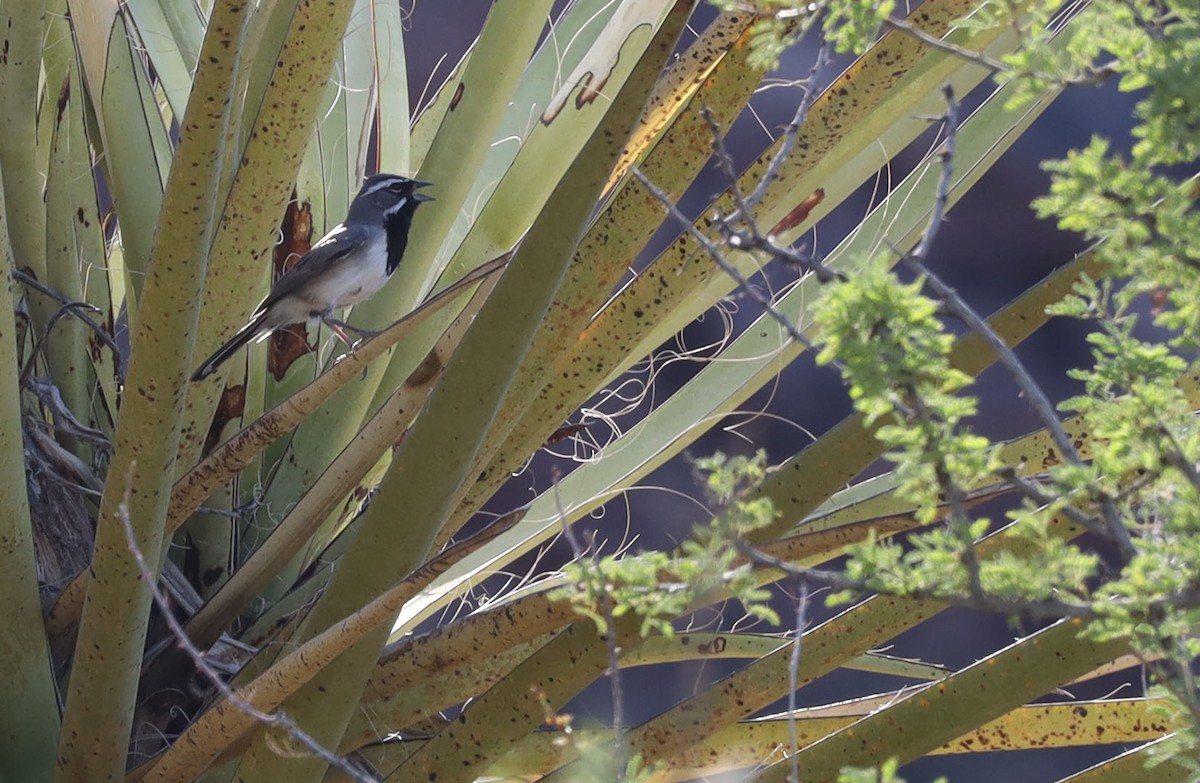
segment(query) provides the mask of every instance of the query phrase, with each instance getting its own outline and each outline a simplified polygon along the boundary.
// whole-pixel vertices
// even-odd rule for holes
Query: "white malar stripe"
[[[384,216],[388,218],[392,217],[405,207],[409,200],[407,197],[402,197],[397,203],[384,210]]]

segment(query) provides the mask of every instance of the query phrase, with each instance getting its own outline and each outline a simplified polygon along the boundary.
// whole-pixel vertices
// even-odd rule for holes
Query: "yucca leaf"
[[[84,126],[84,97],[77,69],[72,67],[62,88],[54,122],[54,134],[46,180],[46,284],[69,300],[93,305],[98,311],[78,313],[109,329],[115,310],[108,293],[104,239],[100,224],[98,196],[92,176],[93,161]],[[115,421],[118,402],[115,362],[117,358],[89,327],[72,315],[61,319],[45,339],[49,373],[75,417],[107,432]],[[98,380],[105,397],[93,402],[93,392]],[[52,310],[58,310],[60,303],[52,302]]]
[[[377,325],[389,322],[413,309],[419,300],[421,282],[436,262],[438,248],[453,224],[474,180],[474,172],[488,151],[494,129],[503,115],[506,102],[498,97],[511,94],[543,28],[551,1],[537,0],[532,4],[492,7],[476,49],[481,58],[473,60],[463,78],[467,85],[479,85],[479,89],[468,88],[447,118],[421,167],[420,177],[436,184],[436,200],[423,206],[415,218],[403,261],[388,284],[389,295],[376,297],[356,308],[355,320]],[[365,378],[340,390],[335,403],[293,434],[294,457],[282,461],[262,499],[266,507],[291,502],[299,488],[310,487],[322,470],[351,439],[386,367],[380,364],[368,369]],[[312,363],[305,359],[293,365],[291,373],[312,373]],[[434,338],[449,322],[439,321]]]
[[[1088,746],[1098,743],[1146,741],[1160,734],[1147,718],[1155,702],[1142,699],[1128,699],[1028,706],[1018,708],[961,736],[956,740],[931,751],[929,755],[940,755],[1017,750],[1028,750]],[[750,769],[776,756],[790,742],[787,716],[772,717],[739,723],[711,736],[673,766],[653,776],[654,783],[670,783]],[[514,777],[548,772],[574,757],[578,749],[612,742],[601,731],[575,728],[567,741],[561,733],[543,732],[530,735],[517,746],[511,754],[488,770],[489,776]],[[803,746],[854,723],[863,714],[853,715],[850,711],[863,708],[853,700],[837,711],[819,707],[800,711],[796,716],[796,731]],[[362,755],[382,768],[388,768],[387,757],[415,752],[412,741],[382,748],[393,752],[387,754],[371,749]],[[898,694],[886,694],[890,701]]]
[[[461,486],[472,454],[482,440],[487,420],[512,380],[512,375],[559,283],[622,142],[640,115],[646,92],[626,88],[618,93],[604,120],[569,171],[551,201],[555,208],[542,214],[474,322],[420,416],[397,451],[376,501],[368,508],[352,544],[326,592],[305,619],[299,631],[302,639],[338,620],[384,586],[415,566],[414,557],[423,559],[448,512],[454,486]],[[317,736],[337,743],[389,631],[386,627],[365,637],[287,703],[290,713]],[[637,66],[658,73],[690,12],[692,3],[678,3]],[[255,744],[245,757],[264,770],[274,766],[263,755],[270,751]],[[317,771],[311,762],[283,761],[277,769]],[[398,530],[390,509],[404,508],[410,522]],[[403,540],[404,551],[389,543]]]
[[[130,0],[125,6],[137,31],[137,40],[153,66],[156,77],[168,100],[173,114],[180,117],[184,113],[192,85],[192,72],[200,51],[205,21],[200,15],[198,4],[186,0]]]
[[[171,160],[171,145],[146,69],[128,27],[130,20],[113,5],[96,0],[68,0],[86,88],[95,111],[102,148],[100,159],[120,222],[121,258],[131,331],[138,329],[140,293],[146,278],[151,242],[162,201],[162,194]]]
[[[573,521],[609,500],[619,487],[632,483],[680,451],[704,431],[695,422],[715,422],[718,415],[733,409],[775,375],[804,348],[791,342],[777,322],[765,313],[721,353],[721,360],[708,364],[694,379],[606,449],[620,458],[593,460],[562,479],[553,495],[547,492],[534,501],[528,521],[448,574],[446,579],[473,580],[472,570],[488,571],[498,566],[492,557],[507,561],[554,536],[563,517]],[[960,176],[951,191],[951,202],[957,200],[1017,136],[1014,128],[1025,127],[1049,101],[1043,101],[1030,110],[1010,113],[1001,94],[989,101],[964,124],[958,135],[960,159],[980,161]],[[865,228],[850,237],[839,255],[848,260],[871,248],[854,249],[856,242],[872,243],[876,227],[887,225],[889,238],[900,251],[913,245],[925,220],[936,180],[926,169],[918,169],[867,219]],[[789,315],[801,330],[809,328],[803,309],[818,282],[808,278],[775,304],[779,311]],[[851,471],[824,470],[820,475],[833,482],[822,499],[873,460],[879,450],[863,441],[861,433],[852,429],[845,434],[856,446],[862,457]],[[426,610],[419,598],[402,616],[402,623]],[[577,345],[590,343],[586,335]],[[790,510],[785,504],[780,508],[786,515]]]
[[[868,758],[898,757],[902,763],[913,760],[981,724],[993,720],[1017,706],[1038,697],[1095,666],[1124,653],[1128,646],[1124,640],[1098,642],[1079,638],[1081,624],[1067,620],[1039,631],[939,682],[936,687],[921,689],[799,752],[798,762],[809,781],[836,781],[840,768]],[[759,783],[785,780],[791,769],[787,762],[778,762],[752,778]],[[906,727],[904,732],[894,731],[897,724]]]
[[[119,422],[97,522],[96,538],[57,760],[57,780],[87,780],[98,774],[114,779],[123,777],[151,599],[140,556],[153,575],[160,568],[173,463],[182,425],[182,401],[185,396],[205,270],[203,260],[212,234],[216,209],[210,194],[220,180],[220,164],[229,129],[238,48],[247,6],[239,2],[218,4],[207,35],[188,111],[183,120],[177,162],[164,199],[165,207],[154,235],[153,260],[146,283]]]
[[[1160,739],[1130,750],[1106,761],[1063,779],[1058,783],[1141,783],[1151,777],[1158,783],[1183,783],[1194,779],[1194,775],[1185,764],[1179,761],[1163,760],[1155,765],[1155,755],[1164,751],[1164,747],[1174,739],[1171,734]]]
[[[703,259],[691,238],[685,235],[660,254],[656,262],[609,303],[568,353],[557,358],[535,403],[531,403],[514,431],[522,435],[503,445],[491,465],[480,466],[481,479],[458,514],[464,518],[483,502],[507,473],[511,472],[578,406],[654,346],[684,327],[734,284],[722,275],[714,275],[710,262]],[[936,52],[929,53],[914,72],[906,76],[906,90],[887,91],[896,74],[885,66],[905,52],[919,53],[910,40],[890,36],[865,55],[852,70],[816,100],[808,119],[822,129],[818,139],[804,139],[816,161],[795,186],[795,192],[809,190],[787,202],[789,208],[817,187],[828,186],[833,194],[811,216],[816,219],[887,160],[879,151],[878,140],[862,133],[862,126],[878,122],[887,128],[887,149],[895,149],[897,140],[915,136],[921,125],[910,118],[909,92],[936,94],[940,81],[950,73],[973,84],[984,78],[982,72]],[[618,211],[616,202],[609,211],[619,223],[599,224],[584,242],[596,255],[607,257],[615,252],[625,265],[631,264],[641,244],[621,244],[626,236],[641,237],[639,226],[656,226],[662,205],[635,186],[617,197],[630,196]],[[711,146],[711,130],[697,108],[667,149]],[[924,9],[927,25],[947,24],[961,8],[953,3]],[[668,177],[652,155],[645,170],[673,196],[680,185]],[[699,296],[688,296],[688,281],[716,278],[718,290]],[[766,164],[766,154],[744,176],[745,182],[756,182]],[[591,281],[579,291],[606,290],[602,281]],[[862,88],[852,79],[863,73],[871,77]],[[835,169],[841,161],[848,161],[845,173]],[[739,76],[735,69],[732,86],[735,90]],[[865,124],[861,113],[875,119]],[[631,343],[651,334],[634,348]],[[822,119],[825,114],[836,116],[836,120]]]
[[[57,698],[40,604],[30,512],[27,498],[20,391],[13,287],[10,283],[14,250],[10,242],[5,208],[8,181],[0,195],[0,279],[6,282],[0,286],[0,479],[11,489],[0,511],[0,559],[5,564],[0,570],[0,587],[6,600],[0,601],[0,622],[6,630],[6,642],[0,646],[0,666],[6,674],[6,709],[0,712],[0,776],[17,780],[50,780],[59,727]],[[0,90],[6,90],[14,85],[5,81]]]

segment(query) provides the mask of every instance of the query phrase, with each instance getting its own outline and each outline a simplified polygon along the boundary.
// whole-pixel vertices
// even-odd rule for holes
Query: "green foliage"
[[[568,728],[562,741],[571,743],[579,753],[579,762],[571,767],[570,783],[613,783],[617,780],[621,783],[649,783],[664,766],[661,762],[648,765],[640,754],[634,754],[627,759],[623,774],[616,767],[622,757],[620,753],[614,753],[613,740],[601,740],[599,734],[586,739],[580,739],[573,735]]]
[[[4,363],[10,395],[3,432],[27,432],[13,486],[67,467],[99,487],[111,462],[103,440],[171,448],[143,464],[162,492],[110,474],[106,498],[150,502],[132,521],[153,527],[149,559],[203,499],[184,511],[166,507],[169,483],[196,465],[203,446],[227,437],[264,410],[289,408],[318,367],[309,358],[281,379],[263,371],[265,349],[239,369],[213,423],[220,386],[185,385],[193,354],[243,318],[270,271],[270,253],[288,194],[298,196],[287,244],[309,241],[301,215],[314,219],[313,238],[339,217],[372,149],[380,166],[436,180],[438,203],[428,207],[392,288],[400,298],[377,297],[354,317],[383,325],[412,307],[450,254],[440,288],[466,267],[525,243],[484,314],[452,308],[432,314],[383,368],[351,373],[337,401],[303,424],[270,420],[271,438],[301,427],[265,455],[216,460],[222,485],[242,471],[242,486],[214,494],[205,507],[233,506],[232,518],[194,518],[169,547],[184,576],[204,590],[201,613],[180,618],[204,626],[193,638],[206,650],[223,632],[259,651],[232,683],[264,711],[281,710],[337,752],[383,751],[405,744],[373,740],[428,731],[429,717],[465,704],[463,717],[432,737],[393,776],[487,776],[545,717],[573,742],[559,709],[611,665],[621,648],[551,653],[580,635],[560,634],[549,646],[533,643],[551,630],[519,612],[448,613],[414,654],[381,657],[387,611],[371,599],[435,585],[407,601],[399,646],[439,608],[528,551],[524,529],[401,578],[476,511],[606,378],[636,360],[650,321],[682,326],[717,271],[681,274],[672,249],[641,280],[686,280],[659,309],[646,314],[623,293],[603,303],[650,233],[653,211],[619,184],[606,207],[585,194],[597,191],[647,95],[675,108],[671,121],[636,129],[629,156],[670,192],[683,194],[712,151],[697,108],[708,105],[733,123],[758,79],[745,67],[744,13],[756,13],[751,63],[762,70],[803,36],[821,37],[830,51],[861,52],[883,29],[892,2],[721,0],[739,18],[721,29],[655,85],[689,10],[681,4],[566,3],[574,22],[544,37],[548,44],[529,61],[551,4],[496,4],[470,59],[408,133],[389,139],[388,123],[407,123],[407,101],[384,86],[406,81],[399,21],[371,3],[300,4],[296,13],[273,14],[270,4],[183,4],[167,25],[156,4],[134,3],[94,21],[65,12],[14,14],[14,51],[3,64],[0,94],[13,110],[1,145],[9,254],[52,289],[62,288],[73,312],[95,312],[99,338],[126,323],[130,339],[84,345],[62,327],[80,325],[30,281],[4,317],[28,330],[24,357]],[[1018,611],[1033,601],[1091,615],[1090,634],[1133,641],[1138,651],[1161,662],[1169,710],[1194,722],[1200,713],[1189,669],[1197,652],[1200,516],[1194,405],[1178,382],[1200,342],[1194,187],[1181,173],[1195,168],[1200,96],[1196,94],[1196,11],[1182,3],[1091,4],[1067,31],[1061,50],[1046,45],[1057,6],[1048,2],[982,3],[961,27],[1017,29],[1022,44],[1001,75],[1028,97],[1052,84],[1094,82],[1113,73],[1124,90],[1139,90],[1137,142],[1127,156],[1102,139],[1050,166],[1051,192],[1036,207],[1063,227],[1101,241],[1108,274],[1082,285],[1056,311],[1093,327],[1094,365],[1072,372],[1084,390],[1062,407],[1086,419],[1094,452],[1084,461],[1061,460],[1030,480],[1037,488],[1007,513],[1006,547],[977,544],[993,521],[972,511],[970,492],[1005,478],[996,446],[972,431],[972,378],[953,367],[943,302],[925,292],[925,279],[901,283],[881,258],[831,287],[816,310],[822,362],[841,369],[856,405],[895,465],[899,496],[924,527],[900,544],[872,535],[836,576],[862,588],[960,601],[1000,601]],[[198,779],[214,758],[241,780],[320,780],[323,768],[308,753],[284,757],[268,736],[240,744],[254,719],[201,680],[178,682],[171,641],[153,624],[145,596],[133,601],[93,558],[45,623],[31,588],[9,634],[38,644],[23,646],[24,666],[38,671],[48,727],[37,764],[49,770],[59,738],[55,685],[88,690],[64,705],[68,730],[61,731],[62,780],[85,779],[100,767],[123,775],[134,754],[155,759],[146,779]],[[591,555],[579,544],[557,594],[610,635],[616,622],[670,638],[681,615],[732,599],[752,617],[780,625],[746,544],[787,521],[800,524],[804,563],[830,560],[863,528],[817,528],[802,518],[880,451],[864,440],[847,447],[850,471],[804,476],[825,488],[795,502],[796,518],[781,519],[761,489],[786,471],[768,471],[764,456],[703,458],[694,464],[704,481],[712,516],[672,552]],[[579,745],[579,780],[647,781],[678,757],[783,695],[779,647],[737,674],[745,692],[697,686],[711,723],[701,726],[690,715],[662,731]],[[882,91],[894,101],[843,125],[870,128],[890,149],[912,124],[934,78],[961,78],[939,52],[900,25],[888,45],[888,78],[907,79],[894,91],[853,74],[838,85],[836,106],[864,106]],[[603,479],[602,491],[567,476],[565,525],[685,446],[683,437],[664,438],[653,453],[606,448],[600,459],[622,479]],[[796,152],[840,162],[810,179],[832,195],[861,182],[863,141],[828,122],[829,135],[803,127]],[[154,224],[195,239],[197,264],[146,266]],[[202,314],[185,325],[173,275],[196,276],[208,262]],[[881,645],[906,625],[882,612],[851,629],[857,618],[834,620],[826,636],[879,633]],[[178,450],[145,427],[163,418],[128,402],[155,400],[187,420],[171,425],[184,435]],[[178,113],[187,99],[247,119],[215,123],[204,138]],[[87,594],[85,630],[129,654],[69,658]],[[91,372],[61,408],[31,383],[46,372],[56,385],[69,369]],[[187,184],[206,217],[180,206],[197,137],[218,167],[194,165],[212,182]],[[1063,526],[1081,521],[1108,538],[1108,560],[1064,537]],[[617,62],[603,82],[603,100],[565,77],[586,64]],[[527,286],[508,285],[535,255],[556,273],[533,276],[548,286],[536,298]],[[796,643],[801,665],[817,671],[849,664],[855,640],[819,663]],[[878,770],[845,770],[847,783],[897,781],[895,758]],[[79,500],[82,527],[113,535],[112,519]],[[5,557],[3,574],[33,573],[34,549]],[[30,511],[13,509],[0,538],[25,536]],[[782,215],[791,205],[771,187],[756,210]],[[386,399],[421,415],[366,419]],[[370,502],[335,538],[336,508]],[[429,387],[402,383],[428,353]],[[91,231],[38,258],[44,238]],[[130,553],[123,534],[97,550],[123,561]],[[277,660],[288,676],[258,676],[280,648],[296,651]],[[141,590],[152,582],[133,568],[110,568]],[[49,331],[74,344],[29,353]],[[132,357],[146,384],[113,374]],[[264,498],[256,518],[241,518],[243,500]],[[557,118],[541,117],[548,96],[563,98]],[[681,423],[690,433],[718,419],[707,414]],[[258,549],[282,508],[293,509],[269,541]],[[173,157],[176,182],[164,199],[162,177]],[[1194,732],[1182,732],[1171,752],[1195,748]],[[221,24],[217,13],[248,14],[245,24]],[[449,638],[453,654],[420,657]],[[462,90],[487,71],[489,90]],[[23,665],[1,665],[24,688]],[[15,710],[4,725],[38,724]],[[557,492],[541,494],[542,509],[559,505]],[[153,312],[177,327],[154,330]],[[701,256],[686,259],[692,269],[705,269]]]
[[[1184,704],[1176,694],[1160,686],[1152,686],[1149,693],[1161,700],[1151,713],[1156,719],[1167,721],[1182,728],[1151,747],[1149,760],[1146,765],[1148,770],[1165,763],[1181,765],[1189,771],[1188,781],[1200,779],[1200,761],[1197,760],[1194,749],[1200,741],[1197,735],[1193,706]]]
[[[910,536],[906,546],[873,540],[855,549],[844,573],[860,585],[895,593],[955,596],[968,603],[1000,598],[1018,611],[1037,602],[1057,601],[1093,618],[1086,632],[1100,638],[1127,638],[1140,653],[1166,662],[1156,670],[1183,713],[1200,717],[1200,702],[1190,670],[1200,650],[1196,573],[1200,573],[1200,450],[1193,403],[1179,385],[1200,342],[1200,225],[1191,173],[1200,154],[1200,88],[1194,75],[1200,64],[1198,12],[1192,3],[1092,3],[1068,30],[1068,45],[1054,52],[1044,44],[1052,33],[1041,28],[1057,4],[1037,3],[1017,24],[1025,40],[1001,78],[1016,81],[1029,96],[1051,83],[1088,83],[1113,73],[1124,91],[1139,91],[1132,151],[1120,156],[1108,139],[1097,137],[1086,147],[1044,165],[1053,175],[1050,193],[1033,204],[1038,214],[1100,243],[1097,252],[1107,265],[1107,277],[1083,282],[1053,313],[1085,320],[1091,327],[1092,365],[1067,371],[1085,390],[1059,407],[1086,420],[1093,451],[1090,463],[1066,458],[1048,469],[1009,517],[1011,548],[999,548],[979,559],[975,543],[989,528],[989,520],[965,514],[961,501],[966,488],[1001,479],[989,442],[971,433],[963,421],[975,412],[975,399],[961,394],[970,381],[946,361],[950,339],[939,317],[942,303],[923,294],[923,280],[904,285],[878,261],[828,291],[816,311],[825,341],[818,360],[840,366],[856,407],[877,430],[920,522],[929,524],[945,516],[947,524]],[[1120,554],[1103,566],[1099,557],[1051,532],[1051,522],[1065,514],[1107,538]],[[970,24],[1002,24],[1006,5],[994,4]]]
[[[949,353],[953,340],[937,316],[940,304],[921,293],[923,280],[902,284],[879,258],[847,281],[835,283],[814,310],[825,341],[816,361],[840,365],[856,409],[864,414],[866,424],[880,423],[875,436],[888,447],[887,457],[895,464],[900,496],[914,503],[916,520],[926,525],[938,519],[946,502],[963,487],[982,483],[995,467],[995,453],[988,441],[963,427],[963,420],[976,413],[976,399],[958,394],[972,379],[950,365]],[[975,541],[990,525],[989,519],[967,519],[960,501],[951,507],[950,525],[913,536],[908,553],[895,544],[872,541],[857,548],[846,570],[850,577],[878,589],[901,593],[964,590],[981,576],[971,553]]]
[[[781,621],[769,604],[770,592],[759,587],[748,565],[740,563],[735,541],[752,531],[770,524],[777,515],[772,503],[764,497],[745,501],[738,496],[761,483],[766,474],[765,454],[760,452],[752,457],[738,456],[729,459],[721,453],[695,461],[716,511],[709,523],[698,527],[674,554],[654,550],[633,556],[582,557],[562,569],[571,586],[555,592],[552,597],[557,600],[569,600],[578,613],[593,620],[602,633],[607,633],[609,620],[632,613],[642,618],[640,633],[644,637],[656,632],[669,637],[675,635],[672,621],[700,603],[704,596],[718,591],[727,593],[742,604],[748,614],[776,625]]]
[[[1034,203],[1040,215],[1056,218],[1060,226],[1101,242],[1099,253],[1109,266],[1110,279],[1082,284],[1058,312],[1093,322],[1093,366],[1070,373],[1085,384],[1085,393],[1064,402],[1064,409],[1085,415],[1095,437],[1104,444],[1095,454],[1089,477],[1081,471],[1059,477],[1062,492],[1077,492],[1089,486],[1133,534],[1120,575],[1097,588],[1095,608],[1101,617],[1092,632],[1109,636],[1128,636],[1139,651],[1175,663],[1174,674],[1164,673],[1171,692],[1195,716],[1198,698],[1188,669],[1199,651],[1194,639],[1200,615],[1183,597],[1195,594],[1200,552],[1196,534],[1200,529],[1200,477],[1195,469],[1200,456],[1192,404],[1177,385],[1200,338],[1200,219],[1194,210],[1195,186],[1178,168],[1193,168],[1199,153],[1196,72],[1200,59],[1197,9],[1191,3],[1140,3],[1094,4],[1088,13],[1089,24],[1074,33],[1072,54],[1080,66],[1107,52],[1122,89],[1140,91],[1133,134],[1137,140],[1128,157],[1114,153],[1108,140],[1096,138],[1084,149],[1045,166],[1054,175],[1050,194]],[[1147,320],[1166,332],[1147,331]]]
[[[838,783],[905,783],[905,780],[897,775],[899,763],[895,757],[889,759],[878,767],[844,767],[838,777]],[[932,783],[946,783],[947,779],[941,776]]]
[[[735,11],[752,13],[757,17],[750,28],[752,34],[750,64],[764,71],[778,67],[779,59],[783,54],[812,24],[818,17],[814,6],[799,6],[787,0],[762,0],[758,2],[746,3],[735,0],[712,0],[712,4],[726,12]]]
[[[864,51],[873,41],[878,30],[894,9],[895,4],[890,0],[849,0],[845,2],[830,3],[828,15],[823,25],[826,40],[833,44],[837,53],[858,52]]]
[[[739,0],[712,0],[714,5],[724,10],[752,11],[760,17],[751,28],[753,33],[751,63],[765,71],[779,67],[779,57],[818,23],[824,39],[838,54],[863,52],[874,42],[881,27],[895,8],[894,0],[843,0],[835,3],[828,0],[800,5],[790,0],[760,0],[750,3]]]
[[[1092,366],[1066,370],[1084,391],[1061,404],[1061,410],[1085,419],[1093,453],[1087,462],[1062,453],[1008,514],[1007,543],[980,555],[977,543],[991,528],[991,520],[967,511],[968,489],[1005,480],[993,446],[966,425],[976,411],[976,399],[965,393],[972,379],[952,368],[941,300],[924,294],[925,280],[902,283],[882,259],[873,259],[850,279],[830,285],[814,311],[823,342],[817,361],[840,368],[855,408],[885,446],[899,483],[898,494],[913,504],[916,521],[932,527],[909,536],[904,546],[875,536],[853,549],[843,575],[860,587],[907,595],[931,595],[1018,610],[1042,601],[1093,617],[1087,632],[1101,638],[1129,638],[1139,652],[1168,662],[1157,670],[1182,711],[1200,717],[1200,704],[1190,672],[1198,652],[1200,547],[1200,448],[1192,402],[1179,384],[1200,342],[1200,218],[1192,176],[1200,153],[1200,9],[1188,2],[1091,3],[1063,30],[1059,3],[988,3],[961,24],[965,27],[1009,26],[1022,39],[997,79],[1014,83],[1018,103],[1054,85],[1086,85],[1116,78],[1121,90],[1139,93],[1131,152],[1119,155],[1105,137],[1044,166],[1052,175],[1051,191],[1032,205],[1038,214],[1100,243],[1096,252],[1108,267],[1105,278],[1085,280],[1053,313],[1086,321],[1091,327]],[[861,49],[891,9],[889,4],[850,0],[788,13],[775,3],[763,4],[762,56],[773,60],[789,34],[781,20],[824,11],[823,31],[839,51]],[[1062,520],[1074,520],[1107,539],[1119,553],[1107,563],[1060,534]],[[845,600],[858,591],[842,591],[830,600]],[[1057,35],[1066,36],[1064,46],[1047,45]]]

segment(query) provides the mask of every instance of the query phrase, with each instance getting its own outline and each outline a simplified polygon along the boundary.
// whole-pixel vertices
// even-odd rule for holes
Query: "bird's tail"
[[[196,370],[191,379],[194,382],[200,381],[212,374],[222,364],[241,348],[268,328],[265,323],[269,312],[265,309],[244,326],[228,341],[215,352]]]

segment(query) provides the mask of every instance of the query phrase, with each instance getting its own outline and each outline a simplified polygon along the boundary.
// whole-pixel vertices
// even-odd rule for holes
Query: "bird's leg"
[[[338,323],[334,322],[333,319],[325,318],[321,318],[322,322],[333,332],[342,343],[348,347],[352,347],[352,342]]]
[[[330,316],[323,316],[322,321],[349,347],[353,347],[353,344],[344,331],[352,331],[362,339],[373,337],[379,334],[379,331],[375,331],[362,329]]]

